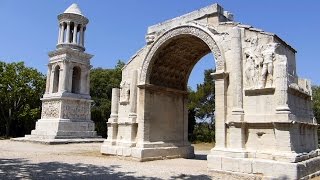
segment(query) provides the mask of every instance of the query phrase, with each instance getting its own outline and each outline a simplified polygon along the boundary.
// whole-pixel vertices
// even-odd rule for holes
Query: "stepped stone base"
[[[27,136],[19,138],[11,138],[10,140],[14,141],[27,142],[36,143],[53,145],[56,144],[62,144],[79,143],[99,143],[104,141],[105,139],[102,138],[98,136],[95,138],[83,138],[65,139],[42,139],[36,136],[28,135]]]
[[[173,147],[165,147],[147,148],[129,147],[115,146],[111,146],[105,143],[101,146],[101,153],[104,154],[119,156],[124,157],[128,157],[138,161],[148,161],[165,159],[180,158],[194,158],[194,148],[193,146]]]
[[[47,144],[56,144],[77,143],[85,143],[102,142],[106,140],[97,135],[96,131],[94,131],[94,125],[93,121],[77,121],[66,119],[41,119],[37,121],[35,130],[32,130],[31,135],[27,135],[21,138],[12,138],[12,140],[16,141],[31,142]]]
[[[211,176],[217,179],[281,179],[310,179],[320,175],[320,159],[319,152],[317,156],[311,157],[305,160],[297,162],[284,162],[272,160],[252,158],[246,158],[238,157],[240,158],[219,156],[212,154],[208,154],[208,170]]]

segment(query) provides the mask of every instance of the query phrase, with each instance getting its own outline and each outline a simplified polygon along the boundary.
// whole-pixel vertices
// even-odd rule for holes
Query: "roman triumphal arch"
[[[240,178],[247,177],[286,178],[290,179],[305,178],[318,171],[320,162],[316,131],[318,126],[313,116],[311,105],[311,86],[308,80],[298,78],[296,73],[295,50],[276,35],[248,25],[244,25],[234,21],[232,14],[224,10],[218,3],[150,27],[146,36],[147,44],[135,54],[123,69],[120,88],[114,88],[112,92],[112,100],[111,113],[108,123],[108,138],[101,147],[101,153],[133,158],[142,161],[181,157],[190,158],[194,157],[194,149],[188,141],[188,133],[187,84],[189,76],[195,64],[205,55],[212,52],[215,58],[216,72],[212,74],[215,80],[215,108],[216,120],[215,124],[216,144],[208,156],[208,170],[215,175],[236,177]]]

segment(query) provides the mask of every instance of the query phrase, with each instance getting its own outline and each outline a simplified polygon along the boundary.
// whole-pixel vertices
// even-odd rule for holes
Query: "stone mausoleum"
[[[215,80],[215,124],[216,144],[208,156],[208,171],[217,177],[228,178],[272,178],[293,179],[308,178],[320,171],[320,160],[318,146],[317,130],[318,126],[312,112],[311,91],[310,81],[298,77],[296,69],[295,49],[276,35],[235,21],[232,14],[226,11],[218,3],[187,14],[149,27],[146,36],[146,45],[133,56],[123,69],[121,86],[112,90],[112,110],[108,123],[108,138],[104,141],[100,153],[132,158],[142,161],[181,157],[188,158],[194,157],[194,149],[188,141],[187,84],[190,73],[197,62],[208,53],[213,53],[214,57],[216,72],[212,74]]]
[[[59,31],[57,49],[49,53],[49,60],[45,94],[42,99],[42,108],[41,119],[36,122],[35,130],[32,131],[31,134],[23,138],[16,138],[15,140],[39,142],[52,144],[76,142],[100,142],[104,139],[97,137],[94,124],[91,120],[91,110],[90,83],[90,60],[93,56],[84,52],[85,48],[84,44],[86,28],[89,21],[82,13],[77,4],[72,4],[66,11],[58,16],[59,24]]]

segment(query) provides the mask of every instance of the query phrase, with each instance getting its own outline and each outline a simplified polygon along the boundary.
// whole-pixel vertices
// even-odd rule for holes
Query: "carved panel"
[[[128,82],[124,81],[123,80],[120,84],[120,104],[127,104],[129,103],[130,95],[130,84]]]
[[[41,119],[46,119],[59,118],[59,110],[61,101],[59,100],[55,100],[51,101],[46,101],[42,102],[42,110]]]
[[[274,61],[275,61],[277,56],[276,55],[275,51],[279,44],[275,43],[270,43],[264,46],[259,46],[254,49],[250,48],[245,51],[245,58],[246,56],[244,71],[245,71],[246,89],[258,89],[274,87],[273,83]]]
[[[63,100],[62,117],[64,119],[68,119],[85,120],[90,120],[90,103],[88,102],[82,102],[69,100],[65,100],[64,102]]]

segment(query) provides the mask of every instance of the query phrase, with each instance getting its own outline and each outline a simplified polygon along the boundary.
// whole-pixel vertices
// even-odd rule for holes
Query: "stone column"
[[[82,44],[80,45],[84,46],[84,44],[85,38],[84,40],[85,36],[85,26],[83,27],[82,38]]]
[[[64,61],[63,63],[63,67],[62,72],[60,75],[61,87],[60,85],[61,92],[65,92],[68,91],[68,77],[67,79],[68,75],[68,62]]]
[[[216,139],[215,148],[213,148],[217,150],[226,148],[226,124],[227,104],[227,94],[226,90],[228,79],[229,78],[228,73],[222,72],[217,72],[219,73],[214,73],[212,74],[214,79],[215,79],[215,141]]]
[[[63,43],[65,39],[64,40],[65,33],[65,29],[64,31],[65,27],[64,25],[66,24],[62,23],[61,24],[60,35],[60,39],[59,43]]]
[[[290,113],[290,109],[288,105],[288,92],[287,94],[288,87],[288,83],[287,64],[287,57],[283,55],[284,56],[277,56],[278,58],[278,62],[275,67],[275,70],[276,76],[274,76],[276,85],[277,103],[277,105],[276,110],[278,114],[288,114]]]
[[[51,74],[52,68],[51,64],[48,64],[48,68],[46,82],[46,92],[44,93],[48,94],[50,91],[50,86]]]
[[[81,68],[80,87],[80,93],[82,94],[86,94],[87,90],[87,80],[88,82],[87,76],[88,70],[86,68],[82,67]]]
[[[82,24],[80,27],[80,36],[79,34],[80,38],[80,42],[78,44],[82,46],[83,46],[84,42],[83,44],[84,40],[83,37],[84,39],[84,34],[83,36],[84,32],[84,27]]]
[[[63,88],[64,84],[64,76],[63,71],[64,73],[64,68],[65,67],[59,69],[59,81],[58,92],[60,92],[64,90]]]
[[[231,116],[228,116],[228,125],[229,133],[227,138],[230,142],[226,143],[230,145],[228,148],[232,150],[243,150],[245,142],[245,126],[244,122],[243,97],[243,84],[242,61],[242,53],[241,34],[241,30],[236,27],[230,31],[231,39],[231,44],[230,42],[231,49],[231,53],[229,57],[232,62],[231,79],[230,81],[232,85],[232,90],[233,94],[232,99],[233,100],[232,107],[232,112]]]
[[[70,22],[67,22],[67,26],[66,35],[66,39],[65,43],[70,43]]]
[[[132,122],[134,123],[137,115],[136,113],[137,101],[137,72],[135,69],[132,73],[132,79],[130,85],[130,110],[129,117],[133,117],[134,118]]]
[[[117,139],[118,127],[118,123],[117,125],[118,119],[118,112],[120,96],[120,89],[118,88],[113,88],[112,91],[111,108],[111,113],[110,118],[109,118],[107,123],[108,127],[108,137],[106,141],[112,145],[115,145]]]
[[[60,44],[61,40],[61,35],[62,35],[61,31],[62,27],[61,23],[59,23],[59,28],[58,32],[59,30],[58,34],[59,32],[58,37],[58,44]]]
[[[90,92],[90,70],[92,66],[90,66],[92,65],[88,66],[87,70],[86,73],[87,71],[86,76],[87,74],[86,79],[86,87],[85,94],[88,94],[89,96]]]
[[[231,76],[233,84],[233,103],[232,114],[242,114],[244,113],[243,106],[243,86],[242,65],[242,55],[241,34],[241,30],[238,28],[233,28],[231,31],[231,49],[232,53],[230,59],[231,57],[232,63],[232,76]]]
[[[72,69],[70,65],[69,67],[69,76],[67,77],[68,83],[68,91],[71,92],[72,90],[72,81],[73,71],[73,67]]]
[[[51,66],[51,73],[50,80],[49,89],[49,93],[52,93],[53,92],[54,80],[55,75],[55,71]]]
[[[73,44],[76,44],[77,42],[77,26],[79,26],[75,23],[74,22],[73,36]]]

